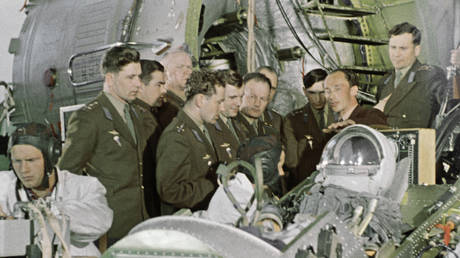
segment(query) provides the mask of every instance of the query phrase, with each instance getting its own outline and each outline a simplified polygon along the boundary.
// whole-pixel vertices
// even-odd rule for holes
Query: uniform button
[[[144,186],[142,185],[141,184],[141,189],[144,190]]]
[[[406,118],[406,114],[404,114],[403,113],[402,118]]]

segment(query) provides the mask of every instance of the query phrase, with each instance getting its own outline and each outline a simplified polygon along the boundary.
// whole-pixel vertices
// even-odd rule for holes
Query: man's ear
[[[415,52],[415,57],[418,57],[421,51],[421,45],[416,45],[414,50]]]
[[[115,76],[114,73],[109,72],[105,74],[105,80],[109,86],[112,86],[113,85],[114,77]]]
[[[358,94],[359,89],[357,85],[353,85],[350,90],[352,96],[356,97]]]
[[[193,100],[195,105],[199,108],[201,108],[203,105],[205,100],[205,96],[202,94],[197,94],[192,98],[194,98]]]

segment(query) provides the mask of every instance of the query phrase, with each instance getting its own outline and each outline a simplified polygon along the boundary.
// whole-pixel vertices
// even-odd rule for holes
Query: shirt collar
[[[124,120],[124,111],[125,105],[128,103],[121,101],[110,93],[108,92],[104,92],[104,93],[115,108],[119,114],[123,119]]]

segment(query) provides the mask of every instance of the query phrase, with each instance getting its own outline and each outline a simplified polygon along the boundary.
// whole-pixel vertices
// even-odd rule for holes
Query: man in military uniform
[[[333,111],[338,114],[337,122],[330,124],[327,129],[323,129],[323,132],[330,133],[336,132],[349,125],[356,124],[362,124],[381,128],[387,125],[385,116],[379,109],[363,107],[359,105],[356,97],[358,93],[358,83],[359,85],[358,76],[353,71],[341,69],[338,69],[331,72],[326,78],[324,83],[325,87],[325,93],[327,101]]]
[[[262,121],[267,125],[274,127],[279,134],[281,134],[283,117],[273,110],[273,100],[277,90],[278,86],[278,76],[276,72],[272,67],[268,66],[262,66],[258,68],[255,71],[262,74],[268,78],[270,82],[270,88],[269,103],[262,116]]]
[[[269,102],[270,86],[270,82],[268,78],[259,73],[248,73],[243,78],[243,87],[244,91],[240,111],[235,119],[235,123],[243,138],[241,141],[243,141],[256,136],[260,136],[268,134],[280,134],[272,125],[262,121],[262,116]]]
[[[164,58],[160,61],[166,70],[168,78],[167,84],[166,86],[167,90],[165,102],[157,111],[157,117],[160,125],[164,129],[168,125],[177,114],[180,109],[185,105],[185,95],[184,91],[186,82],[192,71],[193,66],[191,58],[189,54],[182,50],[175,50],[166,54]]]
[[[309,176],[315,171],[328,137],[321,131],[334,121],[333,111],[326,105],[326,100],[324,90],[324,80],[327,75],[327,71],[320,69],[314,69],[305,75],[303,79],[304,87],[304,92],[309,102],[303,107],[293,111],[287,115],[283,125],[283,130],[282,139],[286,149],[286,162],[285,164],[289,171],[287,179],[288,189],[291,189]]]
[[[205,123],[215,124],[219,117],[219,113],[223,110],[224,92],[224,86],[219,84],[214,73],[207,71],[193,71],[186,84],[185,93],[187,100],[183,108],[168,126],[160,137],[157,152],[157,187],[162,203],[162,215],[172,214],[180,208],[189,208],[194,211],[207,208],[209,201],[217,187],[217,177],[214,169],[217,164],[217,157],[214,145],[205,126]]]
[[[152,60],[142,60],[140,61],[142,72],[140,77],[142,86],[135,101],[135,103],[155,114],[156,109],[162,105],[166,92],[165,82],[166,78],[164,67],[159,62]],[[156,151],[159,139],[160,136],[164,128],[157,126],[154,132],[149,139],[143,155],[143,175],[144,195],[147,211],[150,217],[160,216],[160,199],[156,190],[156,181],[155,177],[156,161]]]
[[[214,125],[208,124],[207,127],[217,152],[219,162],[229,163],[236,159],[237,150],[240,143],[240,132],[237,130],[233,120],[238,114],[243,93],[242,82],[242,78],[237,72],[230,70],[224,70],[216,72],[223,86],[225,84],[225,95],[223,104],[224,108],[217,121]]]
[[[442,69],[433,66],[423,65],[416,58],[420,53],[421,32],[414,26],[406,22],[393,26],[389,33],[389,56],[394,68],[390,73],[383,77],[379,84],[377,97],[380,101],[375,107],[383,111],[387,117],[388,124],[392,127],[401,128],[426,128],[432,126],[433,119],[437,112],[445,90],[446,80]]]
[[[78,174],[86,174],[96,177],[106,187],[109,206],[115,212],[112,226],[108,233],[108,243],[112,244],[127,234],[132,227],[148,218],[145,206],[142,166],[143,151],[149,138],[156,126],[155,121],[149,111],[130,103],[135,100],[141,86],[140,78],[141,72],[141,67],[139,63],[139,52],[129,47],[122,46],[109,49],[102,60],[102,70],[105,78],[103,91],[92,101],[79,110],[73,113],[69,121],[66,141],[64,145],[63,153],[58,163],[58,168]]]

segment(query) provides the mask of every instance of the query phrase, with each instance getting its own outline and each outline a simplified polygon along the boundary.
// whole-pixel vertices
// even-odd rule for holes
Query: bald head
[[[180,50],[170,52],[161,60],[161,64],[165,67],[168,77],[167,88],[175,93],[180,96],[184,94],[185,85],[192,71],[192,62],[191,58],[189,54]]]

